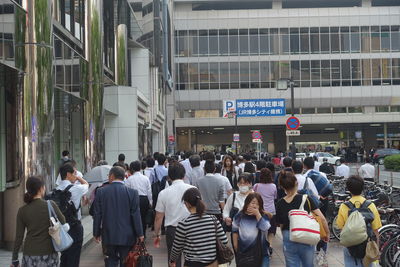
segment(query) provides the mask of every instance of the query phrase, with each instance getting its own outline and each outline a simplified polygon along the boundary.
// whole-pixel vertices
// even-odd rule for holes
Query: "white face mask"
[[[248,186],[239,186],[239,192],[242,193],[247,193],[250,189],[250,187]]]

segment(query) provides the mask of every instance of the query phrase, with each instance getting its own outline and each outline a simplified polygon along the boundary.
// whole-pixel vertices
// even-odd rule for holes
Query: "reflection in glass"
[[[222,89],[226,89],[230,88],[229,83],[229,63],[227,62],[222,62],[219,64],[220,68],[220,88]]]
[[[199,89],[199,70],[198,63],[189,63],[189,68],[188,72],[189,76],[189,89]]]
[[[246,29],[240,29],[239,31],[239,35],[240,55],[248,55],[249,51],[249,39],[248,30]]]
[[[361,85],[362,74],[361,72],[360,59],[352,59],[351,62],[351,74],[352,84],[353,86],[357,86]]]
[[[200,68],[200,89],[209,89],[209,74],[208,63],[201,63],[199,64]]]
[[[253,88],[259,88],[260,86],[259,82],[260,80],[259,74],[260,70],[259,62],[250,62],[250,87]]]
[[[249,62],[240,62],[240,87],[243,88],[249,88]]]
[[[270,70],[270,62],[266,61],[262,61],[261,63],[260,61],[260,74],[261,88],[270,88],[271,75]]]
[[[320,46],[321,53],[329,53],[330,51],[330,46],[329,33],[321,33],[320,37],[321,47]]]
[[[218,31],[216,30],[210,30],[209,33],[209,55],[218,55]]]
[[[200,56],[205,56],[209,54],[208,45],[208,31],[206,30],[200,30],[199,33],[199,52]]]
[[[318,60],[312,60],[311,63],[311,86],[315,87],[319,87],[321,84],[321,78],[320,76],[321,72],[320,61]]]
[[[300,65],[301,73],[301,86],[304,87],[309,87],[310,85],[310,63],[307,59],[307,61],[302,61],[300,62],[301,66]]]
[[[258,30],[256,29],[251,29],[250,32],[250,55],[258,55],[259,53],[259,37]]]
[[[228,55],[229,53],[229,43],[228,34],[228,30],[219,30],[219,54],[222,55]]]
[[[363,81],[363,85],[371,85],[371,65],[370,59],[362,59],[362,69]]]
[[[232,29],[234,30],[229,30],[229,47],[230,55],[237,55],[238,53],[239,46],[238,31],[237,29]]]

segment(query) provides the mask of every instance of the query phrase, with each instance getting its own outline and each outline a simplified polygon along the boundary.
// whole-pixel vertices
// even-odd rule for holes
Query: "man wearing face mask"
[[[224,207],[225,202],[224,201],[225,191],[225,187],[223,181],[215,175],[216,166],[215,168],[215,159],[210,159],[205,162],[204,168],[206,175],[200,178],[197,183],[198,189],[199,189],[206,206],[206,214],[213,215],[222,222],[222,216],[221,211]]]

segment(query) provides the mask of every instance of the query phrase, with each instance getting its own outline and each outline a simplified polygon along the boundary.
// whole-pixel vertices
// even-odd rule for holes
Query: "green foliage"
[[[398,171],[400,171],[400,155],[391,155],[393,156],[389,156],[385,157],[384,161],[384,165],[386,169]]]

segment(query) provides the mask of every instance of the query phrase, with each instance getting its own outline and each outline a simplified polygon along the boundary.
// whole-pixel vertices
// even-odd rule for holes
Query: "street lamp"
[[[230,112],[228,114],[228,118],[233,118],[234,116],[235,120],[235,131],[236,135],[238,133],[237,122],[237,115],[235,111]],[[235,154],[238,155],[238,143],[239,142],[235,141],[235,152],[236,150]]]
[[[291,116],[293,116],[295,115],[294,110],[294,82],[292,78],[290,79],[279,79],[277,82],[277,90],[287,90],[290,86],[291,92]],[[293,160],[296,160],[296,150],[294,138],[292,138],[292,149],[291,147],[292,156]]]

